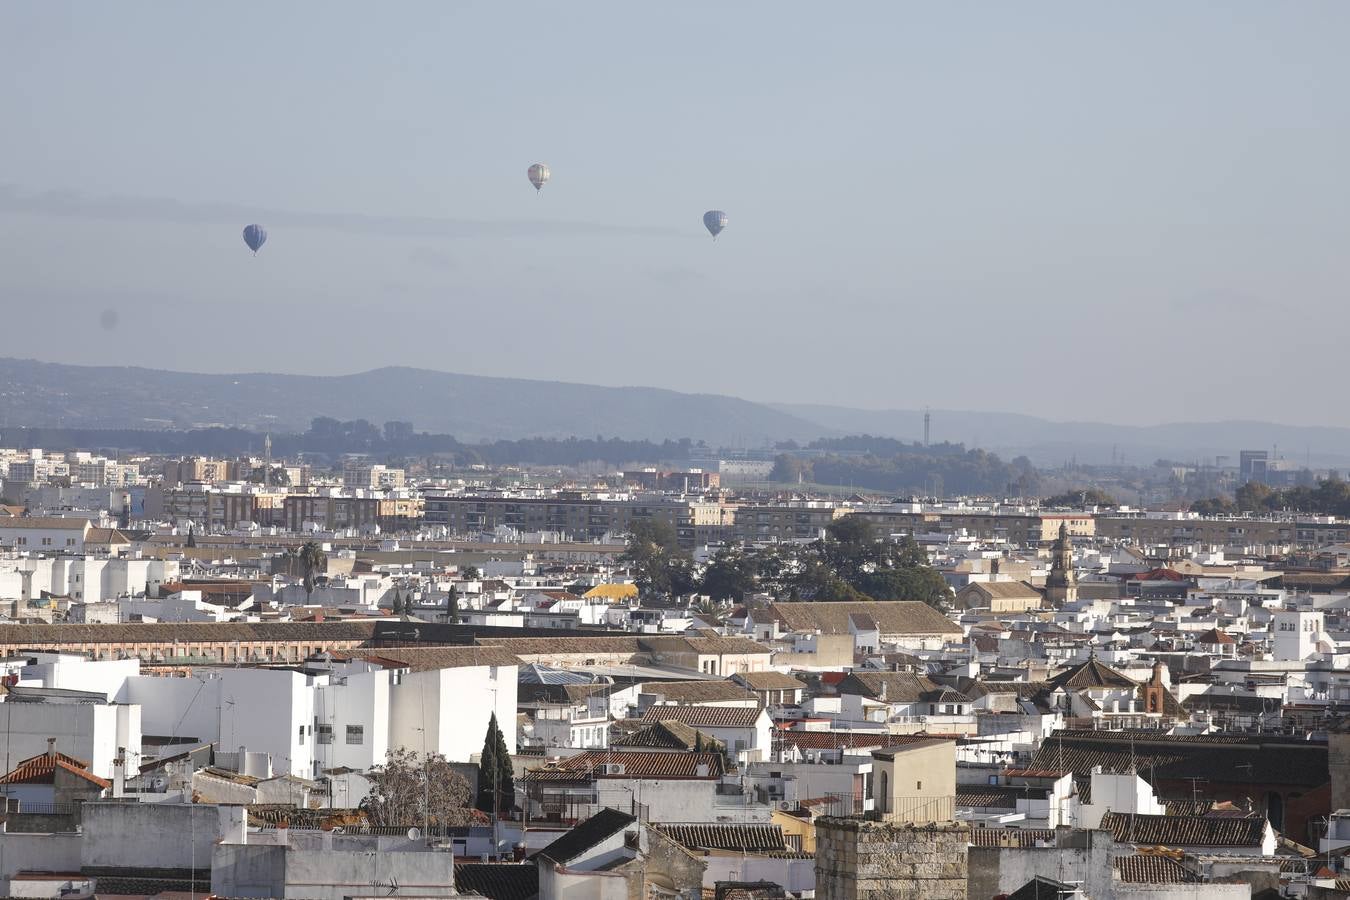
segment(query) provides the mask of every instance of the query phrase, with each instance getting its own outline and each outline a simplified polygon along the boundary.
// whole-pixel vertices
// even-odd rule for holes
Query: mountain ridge
[[[531,437],[609,437],[654,440],[688,438],[715,446],[762,448],[788,439],[804,443],[822,437],[864,433],[910,441],[923,439],[923,409],[867,410],[838,405],[758,402],[723,394],[691,393],[645,386],[599,386],[572,382],[449,373],[407,366],[387,366],[341,375],[301,375],[272,372],[224,373],[177,372],[142,366],[85,366],[0,356],[0,429],[7,426],[176,429],[223,425],[278,431],[304,431],[314,417],[411,421],[418,431],[449,434],[464,442]],[[932,409],[932,440],[958,442],[991,450],[1008,459],[1024,454],[1041,467],[1068,462],[1102,464],[1117,461],[1146,465],[1159,458],[1212,463],[1217,455],[1236,463],[1238,450],[1283,448],[1299,462],[1321,467],[1350,465],[1350,427],[1295,426],[1248,420],[1134,426],[1099,422],[1056,421],[1020,413],[963,411]]]
[[[464,441],[525,437],[601,436],[659,440],[673,435],[720,444],[754,446],[785,439],[810,440],[830,430],[759,404],[726,395],[683,393],[661,388],[596,386],[566,382],[456,374],[396,365],[345,375],[295,375],[275,373],[187,373],[136,366],[82,366],[0,357],[0,425],[179,429],[231,424],[260,429],[304,431],[314,417],[365,418],[377,424],[390,420],[411,421],[418,430],[451,434]]]

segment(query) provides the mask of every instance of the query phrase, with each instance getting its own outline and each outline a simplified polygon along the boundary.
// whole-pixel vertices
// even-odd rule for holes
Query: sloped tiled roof
[[[46,753],[20,761],[13,770],[0,778],[0,784],[49,784],[53,782],[57,769],[62,770],[79,777],[100,788],[106,789],[111,786],[111,782],[95,775],[88,770],[88,762],[58,752],[50,754]]]
[[[751,689],[756,691],[771,690],[802,690],[807,686],[792,676],[785,673],[770,671],[741,673],[735,677]]]
[[[1042,788],[1001,785],[957,784],[955,796],[957,808],[996,809],[1015,810],[1018,800],[1043,799],[1047,796],[1049,788]]]
[[[1194,778],[1243,784],[1273,784],[1318,787],[1329,782],[1327,744],[1272,736],[1224,735],[1179,736],[1151,731],[1112,731],[1061,730],[1042,742],[1026,769],[1055,770],[1063,769],[1084,776],[1096,765],[1109,772],[1137,771],[1148,782]]]
[[[722,746],[722,743],[711,736],[683,723],[671,719],[642,725],[636,730],[611,742],[611,746],[618,747],[691,751],[699,744],[699,736],[702,735],[702,745],[710,749]]]
[[[65,644],[114,643],[217,642],[318,641],[368,641],[375,635],[376,623],[369,621],[335,621],[331,622],[251,623],[161,623],[17,625],[0,623],[0,644],[20,644],[30,647],[59,646]]]
[[[1039,591],[1024,582],[1018,581],[1008,582],[972,582],[969,587],[985,593],[992,598],[1019,599],[1040,599],[1042,595]]]
[[[941,613],[922,601],[864,601],[860,602],[785,602],[772,604],[772,608],[788,631],[819,631],[824,634],[849,634],[849,615],[858,614],[872,617],[882,634],[963,634],[962,630]]]
[[[706,633],[701,636],[647,636],[639,637],[639,645],[645,650],[652,653],[677,653],[692,652],[704,655],[748,654],[746,655],[771,654],[771,649],[749,638],[723,636],[712,633]]]
[[[1259,847],[1264,839],[1266,820],[1262,817],[1234,818],[1225,817],[1152,815],[1119,813],[1107,813],[1102,819],[1101,828],[1111,832],[1117,842],[1175,847]]]
[[[1098,661],[1094,656],[1083,663],[1057,675],[1049,680],[1048,685],[1049,689],[1062,689],[1069,690],[1104,687],[1134,688],[1137,683],[1116,670]]]
[[[92,525],[90,520],[80,517],[35,516],[25,517],[21,516],[5,518],[0,524],[0,528],[9,529],[56,530],[83,531]]]
[[[493,900],[531,900],[538,895],[538,866],[532,863],[518,864],[493,864],[474,863],[470,864],[456,864],[454,868],[454,887],[461,892],[473,892]]]
[[[978,847],[996,847],[1009,845],[1025,849],[1036,847],[1038,843],[1055,842],[1055,831],[1051,829],[993,828],[977,828],[970,829],[970,840],[972,845]]]
[[[838,687],[839,694],[855,694],[875,699],[881,699],[884,691],[886,702],[917,702],[923,700],[938,702],[939,697],[944,698],[944,702],[970,702],[970,698],[934,682],[925,676],[912,673],[853,671],[841,681]]]
[[[625,830],[637,822],[636,818],[610,808],[604,808],[533,855],[546,857],[556,863],[564,864],[576,858],[606,839]]]
[[[643,722],[675,721],[698,728],[711,727],[722,727],[745,728],[754,727],[762,713],[761,707],[731,707],[684,705],[658,704],[648,708],[642,719]]]
[[[336,656],[350,658],[358,657],[382,664],[387,668],[407,668],[414,672],[434,671],[442,669],[487,666],[519,666],[521,662],[511,651],[495,647],[462,646],[428,647],[412,647],[384,648],[373,651],[353,651],[333,654]]]
[[[759,697],[745,687],[730,680],[647,682],[640,684],[639,692],[661,696],[672,703],[707,703],[735,701],[758,703]]]
[[[524,779],[532,781],[560,781],[567,782],[605,777],[625,778],[719,779],[725,772],[724,756],[720,753],[675,753],[632,751],[590,750],[544,766],[527,770]],[[615,764],[623,767],[623,774],[605,775],[603,766]],[[701,765],[707,774],[699,775]]]
[[[1112,862],[1120,882],[1139,884],[1184,884],[1201,882],[1202,878],[1177,860],[1167,856],[1155,854],[1138,854],[1130,856],[1116,857]]]
[[[851,613],[848,618],[852,628],[857,631],[879,631],[879,625],[872,616],[865,613]]]
[[[753,853],[765,853],[784,852],[788,850],[781,826],[764,824],[661,824],[656,826],[661,832],[688,849],[695,850],[718,850]]]
[[[1195,643],[1199,644],[1216,645],[1234,645],[1238,642],[1232,637],[1216,628],[1212,628],[1195,638]]]

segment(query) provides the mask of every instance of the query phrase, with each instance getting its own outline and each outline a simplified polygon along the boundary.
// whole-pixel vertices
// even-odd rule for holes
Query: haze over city
[[[0,191],[0,280],[9,334],[42,337],[8,354],[79,364],[134,364],[207,372],[347,373],[395,363],[456,372],[723,393],[763,401],[989,410],[1134,424],[1238,418],[1325,425],[1325,387],[1339,380],[1350,203],[1343,172],[1350,136],[1341,88],[1350,78],[1344,47],[1350,11],[1340,3],[1065,4],[634,4],[234,3],[222,6],[41,2],[0,7],[0,70],[16,89],[0,94],[5,136]],[[270,242],[255,260],[239,243],[240,226],[266,223]],[[726,209],[731,224],[714,245],[699,222],[704,209]],[[554,177],[536,197],[523,172],[543,160]]]

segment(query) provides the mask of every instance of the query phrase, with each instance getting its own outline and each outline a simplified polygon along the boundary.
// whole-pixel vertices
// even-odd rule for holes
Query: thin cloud
[[[471,220],[432,217],[371,215],[356,213],[300,211],[261,208],[215,202],[183,202],[164,198],[121,196],[99,197],[67,190],[25,191],[13,185],[0,184],[0,213],[38,215],[116,221],[133,221],[193,225],[241,225],[256,221],[271,227],[315,228],[382,236],[471,238],[502,236],[567,236],[698,237],[688,229],[660,226],[552,220]]]

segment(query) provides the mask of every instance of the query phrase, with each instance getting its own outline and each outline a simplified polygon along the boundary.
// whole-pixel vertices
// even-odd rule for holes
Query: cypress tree
[[[447,607],[446,618],[447,622],[454,624],[458,624],[459,598],[457,588],[452,584],[449,589],[447,599]]]
[[[514,808],[514,785],[510,754],[494,711],[491,715],[479,764],[477,809],[492,814],[495,807],[504,813]]]

